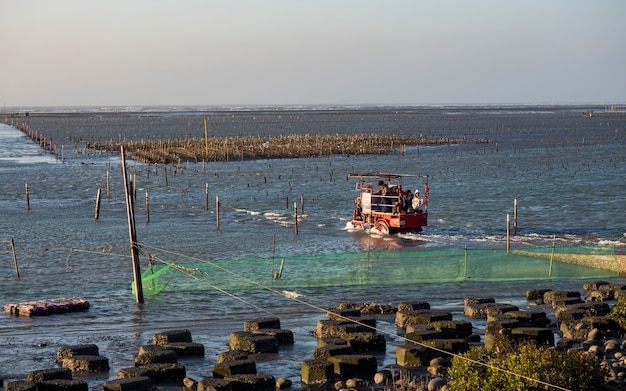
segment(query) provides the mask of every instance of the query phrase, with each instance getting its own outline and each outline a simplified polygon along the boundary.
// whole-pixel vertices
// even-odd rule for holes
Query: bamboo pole
[[[549,273],[548,277],[550,278],[552,277],[553,263],[555,248],[556,235],[553,235],[553,240],[551,253],[550,262]]]
[[[101,197],[101,188],[98,188],[96,200],[95,213],[95,219],[98,220],[99,218],[100,207]]]
[[[9,242],[12,252],[16,276],[18,278],[20,277],[18,265],[16,255],[15,245],[12,237]]]
[[[129,233],[129,237],[134,276],[136,303],[144,303],[143,291],[139,258],[139,252],[135,227],[134,210],[134,204],[132,195],[128,180],[126,169],[124,147],[121,145],[121,153],[122,173],[124,181],[125,198],[126,202]]]

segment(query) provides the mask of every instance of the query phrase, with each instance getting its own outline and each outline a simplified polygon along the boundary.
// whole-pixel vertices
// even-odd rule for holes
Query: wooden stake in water
[[[16,255],[15,246],[13,238],[11,238],[10,241],[9,241],[13,256],[14,265],[16,274],[17,279],[18,278],[20,277],[18,265]]]
[[[513,234],[516,235],[517,233],[517,199],[514,199],[514,209],[513,228]]]
[[[207,182],[205,185],[205,211],[208,211],[209,205],[209,185]]]
[[[510,216],[511,215],[507,214],[506,221],[506,226],[507,224],[506,231],[506,251],[508,255],[510,251]]]
[[[96,200],[95,213],[95,218],[96,220],[99,219],[100,206],[101,194],[101,190],[102,189],[98,188]]]
[[[208,142],[208,136],[207,121],[205,116],[204,121],[204,127],[205,145],[205,151],[207,158],[208,156],[208,151],[209,147]]]
[[[150,220],[149,203],[149,198],[147,190],[145,193],[145,201],[146,217],[146,221],[148,224]]]
[[[109,171],[107,171],[106,176],[106,193],[107,199],[109,199],[111,198],[110,191],[110,176]]]
[[[32,208],[30,208],[29,191],[28,185],[26,182],[25,187],[25,189],[27,205],[27,209],[29,210]]]
[[[304,213],[304,197],[302,193],[300,199],[301,208],[301,212],[300,212],[302,216]]]
[[[135,294],[137,303],[144,303],[143,289],[142,285],[140,264],[139,257],[139,250],[137,241],[134,212],[134,205],[133,196],[128,179],[125,162],[125,154],[123,144],[121,147],[121,154],[122,172],[124,183],[125,196],[127,211],[130,244],[135,286],[136,290]]]
[[[216,227],[219,231],[220,225],[220,207],[219,196],[216,196]]]
[[[553,239],[551,256],[550,261],[549,273],[548,277],[552,278],[553,260],[555,249],[555,245],[556,235],[553,235]]]
[[[294,213],[295,231],[295,235],[298,235],[298,223],[297,206],[297,202],[294,202]]]

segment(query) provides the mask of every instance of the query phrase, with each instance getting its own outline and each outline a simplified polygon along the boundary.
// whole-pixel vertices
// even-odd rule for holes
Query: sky
[[[354,0],[106,0],[0,0],[0,103],[6,107],[55,106],[239,105],[466,104],[513,104],[626,103],[626,1],[620,0],[431,0],[384,1]]]

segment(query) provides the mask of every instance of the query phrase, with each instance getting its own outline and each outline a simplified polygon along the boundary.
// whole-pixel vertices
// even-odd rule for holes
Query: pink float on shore
[[[62,298],[56,298],[32,301],[21,303],[9,303],[4,306],[4,311],[9,314],[17,316],[37,316],[68,312],[87,310],[89,307],[89,301],[75,298]]]

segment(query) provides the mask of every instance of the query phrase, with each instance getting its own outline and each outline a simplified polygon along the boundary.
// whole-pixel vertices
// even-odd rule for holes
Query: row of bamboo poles
[[[397,152],[406,153],[406,146],[435,145],[488,142],[483,139],[472,140],[465,138],[443,138],[429,139],[425,137],[415,137],[369,134],[356,134],[352,135],[289,135],[258,137],[228,137],[192,138],[154,141],[98,142],[88,143],[87,148],[117,153],[123,145],[129,158],[142,163],[157,164],[179,163],[183,161],[222,161],[314,157],[345,155],[388,154]]]

